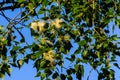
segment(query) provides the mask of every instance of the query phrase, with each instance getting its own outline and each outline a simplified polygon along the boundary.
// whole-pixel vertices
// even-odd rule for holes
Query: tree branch
[[[93,69],[92,68],[89,72],[89,74],[87,78],[87,80],[89,80],[90,75]]]
[[[11,10],[9,9],[14,10],[15,8],[19,8],[20,7],[8,6],[6,7],[4,7],[0,8],[0,11],[4,10],[2,11],[7,10]]]
[[[24,7],[30,3],[31,2],[25,2],[25,1],[21,3],[17,2],[0,2],[0,11],[9,10],[13,10],[17,8],[20,8],[20,5],[23,4],[24,4],[23,8]],[[9,3],[13,4],[13,5],[2,7],[2,5],[9,4],[11,4]]]

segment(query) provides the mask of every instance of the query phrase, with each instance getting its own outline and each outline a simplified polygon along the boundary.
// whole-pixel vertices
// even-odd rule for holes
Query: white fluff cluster
[[[46,21],[42,21],[42,20],[38,22],[32,22],[31,24],[31,28],[34,30],[39,32],[40,33],[45,31],[45,28],[44,27],[46,23],[44,22]]]
[[[64,21],[58,18],[57,18],[53,20],[46,20],[48,21],[41,20],[38,22],[36,21],[31,23],[31,29],[32,29],[37,32],[40,33],[45,31],[46,29],[44,27],[46,23],[47,23],[52,26],[53,26],[57,29],[59,29],[63,26],[60,24]],[[53,30],[52,32],[54,32]]]
[[[50,63],[51,67],[54,63],[55,59],[55,54],[53,50],[48,51],[47,53],[43,53],[43,58],[46,60],[50,61]]]
[[[63,20],[56,18],[58,19],[53,20],[51,24],[53,27],[54,25],[56,29],[59,29],[63,26],[59,23],[63,22]]]

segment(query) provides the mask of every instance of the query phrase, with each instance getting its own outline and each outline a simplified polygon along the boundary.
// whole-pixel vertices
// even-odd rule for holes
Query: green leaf
[[[83,41],[78,42],[79,46],[83,46],[86,45],[86,40],[81,40]]]
[[[115,71],[112,69],[110,69],[110,71],[109,78],[115,80]]]
[[[33,11],[34,8],[34,4],[32,3],[28,3],[27,7],[28,7],[30,11]]]
[[[37,57],[33,54],[28,54],[27,57],[28,59],[35,60],[36,58]]]
[[[29,59],[26,57],[24,57],[23,61],[24,59],[24,62],[28,63]]]
[[[44,0],[42,3],[42,5],[46,6],[47,4],[48,6],[49,1],[48,0]]]
[[[23,42],[25,42],[25,38],[23,36],[22,39],[20,40],[21,44]]]
[[[66,71],[68,75],[74,74],[76,72],[75,69],[71,68]]]
[[[38,72],[35,77],[40,77],[41,73],[42,72]]]
[[[7,71],[7,73],[10,77],[12,70],[12,68],[8,68]]]
[[[74,67],[77,72],[79,69],[79,65],[77,63]]]
[[[98,78],[98,80],[102,80],[104,78],[103,73],[99,73]]]
[[[19,47],[21,46],[14,46],[12,50],[15,51],[21,48]]]
[[[83,61],[79,58],[76,59],[76,64],[80,63],[81,62]]]
[[[119,40],[118,39],[117,35],[113,35],[113,37],[112,35],[110,39],[115,41]]]
[[[101,58],[100,54],[101,53],[97,51],[96,54],[98,58]]]
[[[108,46],[108,43],[104,43],[103,46],[105,48],[109,47]]]
[[[39,9],[38,14],[43,14],[45,12],[41,10],[40,11]]]
[[[34,64],[34,66],[37,70],[38,71],[39,71],[41,60],[42,59],[37,59]]]
[[[117,67],[119,69],[120,69],[120,65],[119,67],[118,63],[114,63],[113,65]]]
[[[59,75],[56,71],[52,76],[53,79],[56,79]]]
[[[18,67],[21,68],[24,63],[24,60],[18,60],[17,63],[18,63]]]
[[[8,65],[4,63],[2,67],[1,68],[1,72],[3,73],[6,72],[10,77],[10,75],[12,71],[12,70],[9,65]]]
[[[61,80],[65,80],[66,79],[66,75],[62,74],[60,74],[60,76]]]
[[[4,80],[4,76],[6,75],[0,72],[0,78],[2,78],[2,80]]]
[[[42,80],[46,77],[46,73],[41,73],[41,76]]]
[[[64,49],[66,52],[66,54],[68,50],[69,51],[71,49],[72,45],[70,41],[65,41],[64,44]]]
[[[63,61],[59,61],[58,64],[59,66],[63,66],[64,61],[63,63]]]
[[[71,75],[67,75],[67,79],[69,80],[73,80],[72,76]]]
[[[16,63],[14,62],[13,63],[9,63],[14,67],[17,67]]]
[[[46,76],[50,76],[52,73],[53,72],[49,69],[45,69],[45,71],[44,71],[46,74]]]
[[[38,51],[39,49],[39,48],[38,44],[33,43],[32,45],[32,49],[33,53],[34,51]]]
[[[79,73],[81,73],[82,76],[84,76],[84,67],[82,65],[78,64],[77,63],[74,67],[75,71]]]
[[[94,38],[98,38],[98,34],[93,34],[92,37]]]
[[[71,58],[66,57],[67,60],[71,61],[75,61],[75,55],[73,54],[72,53]]]
[[[25,1],[26,0],[16,0],[20,3],[21,3]]]
[[[42,60],[40,63],[40,69],[44,69],[48,67],[48,65],[50,62],[46,60]]]
[[[88,52],[87,50],[84,50],[82,54],[83,57],[86,57]]]

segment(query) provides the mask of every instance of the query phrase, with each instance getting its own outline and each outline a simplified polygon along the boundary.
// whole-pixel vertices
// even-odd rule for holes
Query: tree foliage
[[[59,80],[72,80],[75,78],[81,80],[83,76],[88,76],[87,79],[89,80],[90,75],[85,75],[85,65],[90,65],[92,68],[89,73],[94,69],[98,74],[98,80],[115,80],[115,70],[111,67],[114,66],[120,69],[119,65],[116,58],[120,56],[120,50],[119,43],[120,45],[118,34],[114,34],[116,25],[119,29],[120,23],[120,2],[117,0],[7,0],[3,0],[0,4],[0,15],[8,21],[8,25],[0,25],[0,78],[4,78],[6,72],[9,76],[11,73],[11,67],[21,68],[24,63],[28,63],[30,59],[34,61],[34,66],[37,71],[36,77],[40,77],[41,80],[45,79],[46,80],[52,79]],[[31,38],[29,38],[34,40],[29,43],[27,41],[27,37],[21,31],[25,29],[30,32]],[[12,12],[16,13],[16,10],[18,10],[18,14],[12,15],[14,17],[12,18],[6,15],[6,11]],[[75,48],[75,51],[71,49]],[[22,55],[22,57],[18,56]],[[112,26],[108,25],[111,24]],[[74,47],[76,47],[77,44],[77,48]]]

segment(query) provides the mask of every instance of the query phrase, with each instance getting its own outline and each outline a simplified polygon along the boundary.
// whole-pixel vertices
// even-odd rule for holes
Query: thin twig
[[[9,27],[9,25],[14,24],[11,26],[16,25],[12,22],[21,14],[21,12],[19,13],[8,23],[7,27]],[[17,23],[16,22],[16,24],[17,24]]]
[[[117,10],[116,0],[113,0],[113,2],[115,6],[115,10]]]
[[[9,22],[10,22],[10,18],[6,16],[5,15],[3,11],[1,11],[2,14],[1,15]]]
[[[98,74],[99,74],[99,71],[96,69],[95,69]]]
[[[89,80],[90,75],[93,69],[92,68],[89,72],[87,79],[88,80]]]
[[[92,28],[94,25],[94,19],[95,15],[94,10],[95,7],[94,6],[95,5],[94,0],[93,0],[93,13],[92,24]]]
[[[7,29],[11,25],[11,27],[13,27],[20,35],[24,39],[24,37],[23,34],[15,27],[16,24],[20,23],[21,20],[24,19],[29,14],[26,15],[21,18],[20,19],[17,23],[12,22],[15,21],[15,19],[21,14],[21,12],[19,13],[12,20],[8,19],[8,17],[5,16],[5,14],[1,10],[2,13],[4,18],[5,18],[9,23],[7,24]],[[29,44],[26,42],[27,45]],[[9,32],[9,31],[7,33]],[[12,25],[11,24],[12,24]],[[6,34],[6,33],[5,34]]]

